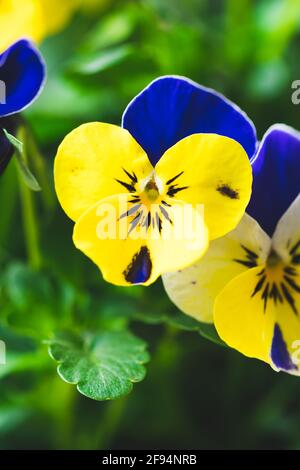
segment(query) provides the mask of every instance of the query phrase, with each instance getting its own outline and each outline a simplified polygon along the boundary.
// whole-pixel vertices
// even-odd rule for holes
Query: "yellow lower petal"
[[[274,329],[272,345],[270,352],[271,364],[275,370],[283,370],[293,375],[300,375],[300,321],[299,314],[295,314],[287,303],[285,302],[277,305],[277,308],[273,305],[276,322]],[[300,295],[297,294],[294,296],[296,309],[300,312]]]
[[[164,274],[163,279],[165,289],[171,299],[180,310],[202,322],[213,323],[213,307],[216,297],[227,284],[231,280],[243,272],[249,269],[250,264],[261,264],[265,262],[270,246],[270,239],[263,231],[255,220],[245,214],[236,229],[225,236],[211,242],[207,251],[203,257],[190,266],[185,269]],[[254,257],[249,256],[252,252]]]
[[[88,256],[100,269],[105,280],[116,285],[129,285],[141,283],[147,284],[153,282],[158,276],[147,246],[147,240],[143,240],[137,236],[136,238],[127,236],[128,231],[126,218],[120,220],[120,216],[129,209],[128,196],[124,194],[114,196],[108,197],[95,205],[84,213],[79,219],[75,225],[73,235],[73,239],[75,246]]]
[[[214,309],[214,322],[219,335],[228,345],[237,350],[246,356],[256,358],[264,361],[270,364],[270,351],[272,342],[274,327],[276,321],[274,309],[268,308],[271,304],[269,302],[266,311],[264,309],[264,302],[260,295],[253,295],[258,279],[258,275],[264,267],[260,266],[249,270],[233,279],[226,286],[216,298]]]
[[[169,216],[165,217],[155,203],[150,207],[142,206],[137,209],[138,204],[130,203],[130,195],[121,194],[106,198],[89,209],[79,218],[74,228],[73,239],[75,246],[87,255],[100,269],[105,280],[117,285],[152,284],[164,271],[172,269],[181,269],[194,261],[206,250],[208,237],[201,213],[193,212],[191,225],[182,233],[183,202],[173,207],[167,207]],[[149,209],[151,214],[148,228],[146,225],[149,215]],[[187,226],[190,220],[186,220]],[[136,219],[139,223],[135,224]]]
[[[208,230],[204,222],[203,213],[179,200],[174,201],[170,198],[164,198],[165,202],[171,207],[167,207],[167,218],[161,213],[160,209],[152,209],[152,213],[154,212],[159,213],[162,223],[161,233],[154,231],[153,235],[149,234],[149,238],[148,242],[151,253],[161,274],[178,269],[184,269],[203,256],[208,247],[208,241],[209,237]]]
[[[275,279],[280,269],[275,272],[274,268],[266,266],[263,275],[265,280],[262,288],[258,288],[259,281],[262,277],[262,267],[251,269],[232,280],[216,298],[214,312],[215,325],[220,336],[227,344],[247,356],[260,359],[268,363],[277,371],[281,370],[294,375],[300,375],[300,295],[298,286],[300,285],[300,275],[296,272],[290,277],[292,284],[288,284],[286,274],[282,273],[282,277],[276,283]],[[274,285],[276,289],[276,295],[274,295]]]

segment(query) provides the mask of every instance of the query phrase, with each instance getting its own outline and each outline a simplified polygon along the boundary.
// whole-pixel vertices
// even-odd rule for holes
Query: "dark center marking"
[[[268,276],[268,270],[277,269],[281,269],[279,265],[283,261],[274,249],[271,249],[266,262],[266,268],[263,268],[257,275],[258,279],[251,295],[253,297],[259,294],[264,303],[264,310],[265,312],[269,299],[273,301],[275,305],[286,302],[290,307],[294,314],[298,315],[298,311],[296,306],[295,295],[300,294],[300,287],[295,280],[295,276],[297,276],[297,271],[291,264],[282,268],[282,276],[280,273],[280,279],[275,281]],[[232,260],[250,269],[258,266],[258,254],[243,245],[241,246],[245,253],[245,258],[237,259]],[[290,251],[291,259],[291,263],[295,265],[295,257],[300,255],[296,253],[298,248],[300,247],[299,241]]]
[[[173,223],[169,215],[168,211],[171,206],[166,201],[162,200],[156,213],[151,213],[151,208],[145,206],[142,207],[142,196],[137,192],[136,187],[138,179],[135,173],[122,168],[128,180],[114,179],[131,194],[131,198],[129,199],[129,203],[134,205],[121,214],[119,220],[123,219],[126,217],[134,217],[129,223],[128,235],[138,226],[145,228],[147,231],[152,225],[153,229],[157,228],[160,234],[162,231],[162,223],[165,218],[169,223]],[[144,192],[150,203],[154,202],[159,198],[160,194],[157,184],[153,176],[145,185]],[[182,171],[167,181],[167,195],[171,197],[183,190],[188,188],[188,186],[180,187],[176,184],[172,184],[176,180],[185,172]]]
[[[158,198],[159,194],[159,190],[156,183],[154,179],[150,179],[152,180],[149,180],[145,187],[145,192],[147,196],[147,197],[150,201],[154,201]]]
[[[281,258],[280,257],[273,248],[271,250],[268,256],[267,261],[266,263],[268,267],[275,267],[281,262]]]

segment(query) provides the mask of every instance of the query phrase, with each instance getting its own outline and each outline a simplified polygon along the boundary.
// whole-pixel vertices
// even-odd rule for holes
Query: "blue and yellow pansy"
[[[81,125],[65,137],[58,150],[55,162],[55,187],[60,202],[67,215],[75,221],[73,240],[76,246],[97,264],[106,280],[117,285],[150,284],[165,272],[183,268],[195,261],[206,251],[208,240],[220,237],[234,228],[241,218],[250,198],[252,176],[249,160],[255,150],[256,140],[254,126],[244,113],[218,93],[200,86],[182,77],[167,76],[155,80],[130,103],[123,114],[122,127],[98,122]],[[112,210],[112,217],[118,229],[126,221],[128,228],[124,237],[99,234],[99,225],[103,214],[109,206]],[[192,219],[182,221],[182,215],[188,206],[192,212]],[[204,214],[199,210],[199,206],[204,207]],[[194,221],[198,229],[193,230]],[[180,232],[184,227],[185,235]]]
[[[247,356],[260,359],[268,363],[276,370],[280,370],[296,375],[300,375],[300,194],[300,134],[285,125],[274,125],[266,133],[252,162],[253,178],[253,192],[247,211],[237,228],[221,239],[213,241],[202,260],[179,272],[168,273],[163,276],[165,288],[173,302],[184,312],[202,321],[214,322],[220,337],[229,345]]]

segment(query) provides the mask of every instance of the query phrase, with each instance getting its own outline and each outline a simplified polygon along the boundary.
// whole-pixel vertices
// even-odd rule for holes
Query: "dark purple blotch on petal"
[[[142,246],[140,250],[133,257],[131,262],[124,272],[123,274],[125,279],[128,283],[135,284],[144,283],[150,278],[152,270],[152,263],[149,250],[146,246]]]
[[[273,363],[278,369],[286,371],[297,370],[297,367],[292,361],[285,342],[280,326],[276,323],[275,325],[271,349],[271,358]]]

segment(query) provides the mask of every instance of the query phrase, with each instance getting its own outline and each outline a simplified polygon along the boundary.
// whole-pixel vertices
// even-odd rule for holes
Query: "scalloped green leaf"
[[[146,350],[146,343],[127,331],[105,331],[94,334],[90,333],[78,334],[70,331],[58,332],[49,343],[49,353],[52,358],[59,363],[57,370],[61,378],[68,383],[76,385],[79,392],[92,399],[100,401],[115,399],[129,393],[132,389],[133,383],[140,382],[145,376],[146,371],[144,365],[149,360],[149,356]]]

